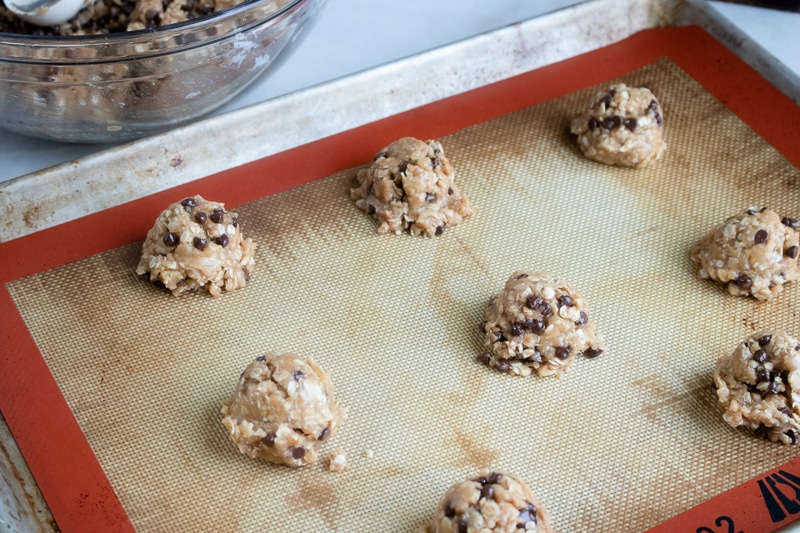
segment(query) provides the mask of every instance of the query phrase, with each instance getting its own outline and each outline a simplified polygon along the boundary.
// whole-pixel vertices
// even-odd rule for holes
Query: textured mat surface
[[[667,148],[663,161],[639,171],[609,167],[584,159],[568,131],[569,121],[604,84],[464,129],[440,139],[456,170],[457,181],[479,210],[471,220],[435,239],[376,235],[376,224],[353,206],[347,195],[356,168],[237,208],[246,235],[258,242],[256,271],[248,288],[213,299],[199,293],[176,298],[135,278],[140,242],[10,283],[9,290],[42,354],[130,518],[138,531],[187,530],[224,531],[410,531],[428,521],[441,494],[453,483],[486,467],[513,472],[530,483],[560,531],[640,531],[794,457],[797,450],[767,442],[726,426],[717,411],[711,377],[715,359],[755,328],[797,328],[800,286],[787,285],[783,294],[768,304],[731,296],[711,283],[697,279],[687,251],[709,228],[749,205],[766,206],[789,216],[800,216],[800,172],[672,62],[665,58],[618,80],[651,88],[664,105]],[[249,361],[269,350],[287,350],[313,357],[329,371],[350,417],[328,446],[346,448],[351,464],[346,474],[329,474],[318,464],[298,471],[241,457],[221,427],[220,405]],[[486,301],[516,269],[542,270],[568,279],[588,299],[593,317],[608,344],[608,353],[594,360],[579,359],[562,379],[515,378],[483,368],[473,360],[482,349],[478,328]]]

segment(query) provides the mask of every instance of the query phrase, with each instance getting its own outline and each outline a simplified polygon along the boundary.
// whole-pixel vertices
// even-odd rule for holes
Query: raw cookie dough
[[[590,317],[586,300],[565,280],[550,278],[541,273],[518,271],[511,275],[500,294],[490,299],[480,328],[488,352],[477,357],[480,362],[512,375],[529,376],[533,370],[540,376],[560,376],[572,363],[576,355],[582,353],[585,357],[594,358],[605,350],[603,341]]]
[[[200,196],[194,196],[175,203],[162,212],[147,235],[136,272],[139,276],[162,284],[175,295],[204,286],[212,296],[219,296],[222,290],[230,291],[245,286],[253,269],[255,245],[249,238],[243,239],[237,213],[224,210],[224,204],[207,201]]]
[[[293,466],[303,466],[317,461],[319,448],[322,442],[334,436],[345,414],[333,395],[334,390],[329,375],[312,361],[304,359],[292,353],[270,353],[251,362],[242,374],[232,397],[223,403],[222,412],[225,416],[222,423],[241,452],[250,457]]]
[[[782,218],[772,210],[750,208],[732,217],[712,230],[691,249],[690,256],[693,261],[700,264],[699,277],[726,284],[728,292],[733,295],[750,295],[760,300],[768,300],[781,292],[784,283],[800,278],[800,268],[798,264],[798,247],[800,239],[800,222],[787,217]]]
[[[589,109],[572,121],[571,132],[578,136],[578,145],[587,158],[606,164],[637,168],[644,167],[660,158],[666,147],[663,138],[663,111],[657,99],[649,89],[628,87],[624,83],[611,86],[608,90],[597,94]]]
[[[717,361],[714,378],[717,389],[718,403],[725,421],[732,427],[744,426],[754,430],[756,434],[772,441],[795,445],[800,441],[800,371],[800,342],[782,332],[760,331],[750,336],[737,346],[733,353],[724,355]]]
[[[546,511],[540,506],[530,489],[524,482],[508,474],[484,471],[476,478],[454,484],[445,494],[438,505],[433,522],[427,528],[427,533],[514,533],[522,531],[530,533],[548,533],[552,531]]]
[[[449,227],[459,224],[463,217],[471,215],[474,211],[467,198],[460,193],[454,182],[454,175],[451,163],[445,156],[441,144],[433,140],[424,142],[411,137],[406,137],[395,141],[378,153],[370,166],[359,171],[357,175],[358,186],[351,190],[351,197],[360,209],[375,216],[380,224],[378,230],[380,234],[392,233],[398,234],[407,229],[413,235],[439,236]]]
[[[75,16],[64,24],[48,27],[40,27],[24,22],[0,3],[0,32],[9,33],[54,36],[77,35],[94,35],[156,28],[196,18],[227,9],[245,0],[93,0]],[[274,0],[270,7],[270,12],[276,11],[288,3],[288,0]]]

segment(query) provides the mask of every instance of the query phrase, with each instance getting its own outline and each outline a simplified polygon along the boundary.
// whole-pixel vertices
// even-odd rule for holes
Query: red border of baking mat
[[[647,30],[612,45],[561,62],[326,138],[297,148],[51,228],[1,244],[0,293],[2,352],[0,356],[0,408],[60,528],[65,531],[133,531],[132,525],[39,352],[7,290],[5,283],[142,239],[163,207],[180,197],[198,194],[235,206],[371,161],[374,152],[402,135],[431,139],[625,74],[667,56],[728,107],[789,160],[800,168],[800,108],[715,39],[697,26]],[[736,487],[652,529],[656,532],[690,531],[700,533],[732,532],[767,533],[799,516],[800,506],[800,458]]]

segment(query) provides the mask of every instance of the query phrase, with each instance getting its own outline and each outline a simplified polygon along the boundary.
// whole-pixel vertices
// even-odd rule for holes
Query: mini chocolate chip
[[[584,356],[588,358],[594,358],[602,354],[604,350],[598,349],[588,349],[583,352]]]
[[[755,233],[754,238],[754,242],[757,244],[762,244],[768,241],[768,236],[769,236],[768,232],[762,229],[760,229]]]
[[[216,209],[211,213],[210,218],[214,223],[221,223],[223,219],[224,213],[225,212],[221,209]]]
[[[602,126],[607,130],[612,130],[615,124],[611,117],[608,117],[602,121]]]
[[[374,215],[376,212],[376,207],[370,204],[368,207],[368,212],[370,215]]]
[[[541,304],[540,304],[538,308],[544,320],[545,319],[549,317],[553,314],[552,308],[550,304],[546,302],[545,302]]]
[[[402,161],[398,166],[398,171],[401,173],[405,173],[407,169],[408,165],[408,162],[404,161]]]
[[[509,370],[510,366],[508,362],[501,360],[500,360],[495,363],[495,368],[498,370],[502,372],[506,372]]]
[[[798,246],[794,245],[785,250],[785,255],[790,258],[794,259],[798,257]]]
[[[162,240],[164,244],[171,247],[177,245],[179,241],[179,237],[176,233],[170,232],[164,235]]]
[[[637,125],[637,120],[633,118],[628,118],[623,121],[623,122],[626,128],[631,131],[634,131]]]
[[[481,498],[490,499],[493,497],[494,493],[494,489],[492,485],[488,484],[482,487],[480,495]]]
[[[658,104],[656,100],[651,100],[648,107],[651,110],[656,111],[658,108]]]
[[[224,248],[225,247],[229,244],[229,240],[230,240],[227,234],[222,234],[215,239],[216,244]]]
[[[762,347],[765,346],[770,343],[772,339],[772,335],[768,334],[766,334],[757,339],[758,344]]]
[[[564,294],[564,295],[559,296],[557,301],[558,301],[559,306],[565,306],[570,307],[573,305],[573,301],[571,297],[568,295]]]
[[[439,162],[438,158],[430,158],[431,164],[432,169],[436,169],[440,164],[440,160]]]
[[[434,202],[436,198],[434,193],[427,193],[425,200],[426,202],[430,203]]]
[[[588,314],[584,311],[580,311],[578,320],[576,322],[577,325],[585,325],[588,321]]]
[[[760,349],[753,353],[753,359],[757,361],[759,363],[763,363],[767,360],[767,355],[765,351],[761,349]]]
[[[435,231],[435,235],[438,236],[443,234],[445,226],[443,225],[441,225],[437,227]]]
[[[304,372],[300,370],[296,370],[292,375],[294,381],[298,381],[298,382],[305,377],[305,376]]]
[[[761,438],[768,438],[769,433],[769,429],[766,425],[760,424],[754,431],[755,435]]]
[[[589,130],[591,131],[595,130],[598,126],[599,125],[597,120],[593,118],[592,118],[588,120],[588,124],[587,125]]]
[[[514,278],[518,280],[521,279],[528,278],[528,274],[522,273],[524,274],[520,274]]]
[[[196,205],[196,201],[192,198],[184,198],[186,199],[182,200],[181,205],[188,210],[193,209]]]
[[[661,115],[657,112],[655,112],[654,115],[654,117],[658,125],[661,126],[663,123],[663,119]]]
[[[205,212],[199,211],[194,214],[194,218],[198,223],[203,224],[205,223],[207,219],[207,215]]]
[[[302,459],[305,455],[306,451],[304,447],[300,446],[292,449],[292,457],[295,459]]]
[[[526,328],[535,334],[540,335],[545,331],[546,327],[543,321],[539,319],[528,319],[525,323]]]
[[[489,476],[487,482],[491,484],[495,484],[499,483],[500,480],[502,480],[503,476],[502,474],[496,472],[492,472]]]
[[[389,156],[388,152],[384,151],[382,151],[375,154],[374,159],[376,161],[379,159],[383,158],[387,158]]]
[[[783,224],[793,229],[800,229],[800,220],[795,219],[787,217],[783,217],[781,220],[782,224]]]
[[[452,503],[448,502],[445,506],[443,511],[446,518],[452,518],[454,517],[456,513],[454,508],[452,507]]]
[[[259,356],[254,360],[261,361],[265,361],[266,357],[263,355]]]
[[[771,380],[771,376],[769,371],[762,367],[762,368],[758,369],[756,373],[756,377],[758,382],[770,382]]]
[[[562,360],[566,360],[569,356],[571,349],[570,347],[558,347],[555,349],[555,353],[556,357]]]
[[[528,502],[527,507],[523,510],[520,511],[520,517],[519,515],[520,522],[517,528],[520,529],[520,528],[525,529],[525,525],[530,522],[537,523],[536,508],[532,503]]]
[[[793,430],[789,430],[784,434],[789,437],[792,445],[796,445],[800,440],[797,431]]]
[[[488,365],[490,364],[491,356],[488,352],[486,352],[479,354],[476,358],[477,362],[481,363],[482,364]]]
[[[330,429],[326,426],[321,432],[318,438],[318,440],[323,441],[327,439],[330,433]]]
[[[756,212],[754,209],[750,208],[746,210],[747,215],[752,216],[753,216],[757,213]]]
[[[197,250],[202,251],[206,248],[207,244],[207,240],[200,237],[194,237],[193,242],[194,246]]]
[[[488,480],[487,479],[485,476],[480,476],[472,480],[478,483],[482,486],[484,486],[486,485]]]
[[[752,287],[752,280],[745,274],[740,274],[734,281],[737,287],[743,290],[747,290]]]
[[[261,441],[265,446],[269,447],[273,447],[276,438],[276,434],[272,432],[271,432],[261,439]]]
[[[599,103],[605,104],[607,106],[610,104],[613,98],[613,96],[610,92],[605,95],[599,100]]]
[[[459,522],[458,525],[458,533],[468,533],[468,524],[465,517],[462,517]]]
[[[619,128],[622,124],[622,120],[621,117],[615,115],[615,116],[610,117],[613,125],[613,129]]]
[[[452,187],[449,187],[448,190],[448,195],[453,195],[454,193],[454,191]]]
[[[495,336],[495,342],[503,342],[507,339],[506,338],[502,332],[494,332]]]
[[[536,309],[542,302],[542,301],[541,297],[539,297],[529,296],[526,300],[526,305],[532,310]]]
[[[524,329],[522,325],[516,323],[511,326],[510,330],[512,335],[515,336],[520,336],[524,334]]]
[[[238,227],[239,221],[238,222],[238,217],[233,217],[231,223],[232,224],[234,228]]]
[[[779,411],[788,416],[792,416],[793,412],[791,408],[787,406],[786,406],[779,408]]]
[[[768,386],[767,387],[767,392],[771,394],[777,394],[778,392],[778,384],[774,382],[770,382]]]

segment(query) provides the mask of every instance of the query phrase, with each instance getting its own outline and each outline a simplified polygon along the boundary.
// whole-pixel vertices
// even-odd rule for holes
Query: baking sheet
[[[140,243],[134,243],[10,283],[8,288],[41,353],[135,528],[142,531],[167,529],[355,531],[377,524],[388,530],[412,530],[430,518],[439,496],[450,484],[485,467],[511,471],[526,479],[551,513],[557,530],[641,531],[794,457],[795,449],[761,441],[725,426],[715,408],[710,376],[715,358],[751,331],[762,327],[792,328],[800,300],[792,287],[770,305],[733,297],[696,277],[687,250],[710,226],[748,205],[765,205],[790,215],[800,206],[799,170],[670,60],[664,59],[621,77],[627,84],[651,86],[664,104],[669,148],[663,161],[641,172],[607,167],[583,159],[566,129],[570,118],[593,94],[596,86],[442,136],[463,190],[480,209],[474,219],[436,239],[377,236],[374,225],[346,197],[354,169],[237,208],[246,232],[259,243],[257,272],[248,288],[215,300],[197,294],[174,299],[133,276]],[[349,472],[334,476],[316,465],[297,472],[240,457],[219,423],[218,407],[249,360],[272,348],[315,357],[331,374],[351,417],[331,444],[347,449],[352,463]],[[536,268],[569,278],[587,298],[610,351],[596,360],[579,360],[561,380],[519,379],[495,373],[473,362],[481,347],[477,329],[485,303],[513,270]],[[412,123],[396,136],[416,133]]]

